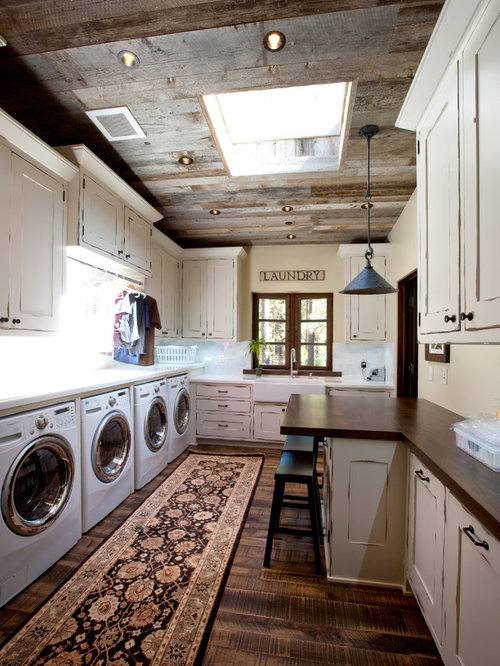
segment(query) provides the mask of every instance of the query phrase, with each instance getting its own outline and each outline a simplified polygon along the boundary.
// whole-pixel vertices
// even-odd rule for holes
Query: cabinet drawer
[[[246,413],[251,411],[251,400],[241,400],[227,399],[223,397],[219,398],[202,398],[198,397],[196,402],[197,410],[207,412],[207,411],[226,412]]]
[[[214,437],[233,439],[249,439],[251,434],[251,419],[250,414],[223,414],[219,415],[215,413],[202,412],[198,412],[196,417],[197,429],[197,435],[201,436]]]
[[[211,384],[197,384],[196,395],[199,397],[214,397],[235,398],[240,399],[251,398],[251,385]]]

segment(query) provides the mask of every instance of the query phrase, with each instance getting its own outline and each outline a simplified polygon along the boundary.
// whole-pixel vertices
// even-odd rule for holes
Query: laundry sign
[[[320,281],[325,280],[325,270],[278,270],[274,271],[260,271],[260,281]]]

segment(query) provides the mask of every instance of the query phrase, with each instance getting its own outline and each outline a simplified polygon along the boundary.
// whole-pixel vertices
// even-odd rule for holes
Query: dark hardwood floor
[[[203,661],[203,666],[288,666],[328,664],[350,666],[438,666],[442,662],[414,598],[395,590],[333,583],[315,573],[312,545],[310,538],[281,535],[275,539],[270,569],[263,569],[262,564],[274,481],[273,476],[279,460],[279,450],[271,449],[200,445],[197,450],[265,452],[265,463],[211,632]],[[35,582],[0,610],[0,643],[5,642],[21,625],[85,559],[97,548],[182,461],[184,455],[173,462],[155,479],[142,489],[136,492],[100,523],[82,537],[76,546]],[[286,509],[283,518],[307,525],[306,512]]]

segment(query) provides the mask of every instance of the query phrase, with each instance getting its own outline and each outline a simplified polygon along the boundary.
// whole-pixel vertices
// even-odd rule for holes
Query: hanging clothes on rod
[[[115,301],[115,313],[113,343],[114,351],[113,356],[114,360],[133,364],[150,365],[154,364],[154,328],[162,328],[156,301],[135,288],[128,288],[119,293]]]

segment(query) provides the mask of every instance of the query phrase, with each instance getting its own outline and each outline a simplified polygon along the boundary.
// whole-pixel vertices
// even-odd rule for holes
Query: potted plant
[[[270,349],[271,345],[264,340],[263,338],[250,339],[248,345],[249,353],[254,354],[255,361],[256,365],[255,370],[255,374],[258,376],[262,375],[262,370],[260,367],[260,354],[267,349]]]

